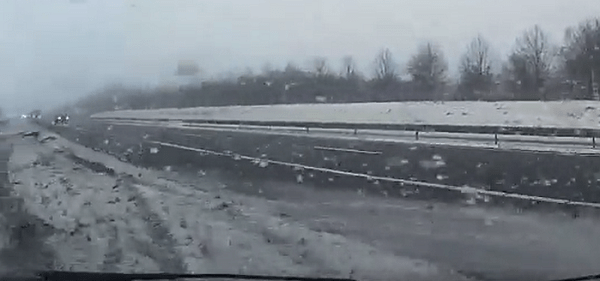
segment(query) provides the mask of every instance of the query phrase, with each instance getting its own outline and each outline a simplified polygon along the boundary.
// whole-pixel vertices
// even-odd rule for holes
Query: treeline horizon
[[[328,60],[322,57],[313,59],[311,69],[302,69],[292,62],[282,69],[273,68],[267,63],[258,74],[249,70],[241,75],[203,81],[200,85],[192,84],[169,88],[161,87],[146,89],[115,84],[106,87],[62,109],[66,110],[73,106],[88,113],[125,109],[145,109],[179,107],[280,104],[293,103],[338,103],[361,102],[480,100],[482,101],[524,100],[598,99],[593,90],[593,82],[600,80],[600,17],[581,22],[565,30],[564,42],[560,47],[550,42],[548,33],[537,25],[526,30],[516,39],[511,53],[500,63],[492,58],[494,48],[484,36],[478,35],[467,44],[458,64],[459,79],[451,79],[442,46],[434,42],[427,42],[421,45],[405,66],[398,66],[390,49],[383,48],[374,56],[372,75],[358,72],[353,56],[347,56],[342,59],[341,69],[332,69]],[[400,77],[400,73],[406,73],[406,77]],[[497,73],[492,69],[501,69]]]

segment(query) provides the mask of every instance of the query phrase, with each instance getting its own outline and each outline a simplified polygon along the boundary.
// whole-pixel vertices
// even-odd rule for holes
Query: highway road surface
[[[254,133],[295,136],[299,135],[323,138],[330,138],[354,140],[362,140],[407,143],[420,143],[462,147],[466,146],[510,150],[543,151],[549,151],[580,154],[600,154],[600,140],[584,137],[550,137],[480,134],[451,133],[437,132],[390,131],[382,130],[365,130],[329,129],[290,127],[269,127],[265,126],[198,124],[194,124],[177,121],[126,121],[122,120],[116,121],[105,120],[105,122],[113,124],[174,128],[182,128],[200,131],[206,130],[215,131],[245,131]]]
[[[548,280],[597,273],[600,267],[600,225],[595,218],[573,218],[559,214],[519,213],[513,210],[487,208],[366,196],[358,193],[276,181],[239,178],[227,171],[199,171],[195,173],[151,171],[135,167],[106,155],[59,138],[55,141],[42,144],[33,139],[12,139],[13,149],[0,149],[0,158],[8,164],[0,166],[11,173],[13,193],[25,201],[25,215],[36,231],[25,232],[25,238],[38,244],[32,249],[21,243],[1,244],[0,263],[18,267],[15,257],[24,256],[31,257],[25,268],[65,268],[70,270],[133,271],[177,271],[352,276],[361,280]],[[11,128],[17,130],[36,128],[23,123]]]

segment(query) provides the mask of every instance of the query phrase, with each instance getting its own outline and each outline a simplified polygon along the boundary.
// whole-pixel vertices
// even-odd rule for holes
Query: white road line
[[[351,149],[339,148],[329,147],[317,146],[312,147],[317,150],[323,150],[334,151],[345,152],[361,154],[375,155],[379,155],[383,153],[379,151],[371,151],[359,150]]]
[[[492,196],[542,202],[597,208],[600,208],[600,204],[562,199],[537,196],[533,196],[514,193],[509,193],[498,191],[494,191],[465,186],[461,187],[442,184],[432,183],[388,177],[379,176],[375,176],[359,173],[317,167],[266,159],[257,158],[243,155],[238,155],[240,159],[249,160],[266,161],[267,163],[291,167],[342,175],[384,181],[400,183],[400,184],[433,188],[455,191],[468,194],[482,194]],[[221,156],[229,156],[231,155],[204,149],[200,149],[163,142],[155,141],[151,141],[151,143],[187,150],[201,152]]]

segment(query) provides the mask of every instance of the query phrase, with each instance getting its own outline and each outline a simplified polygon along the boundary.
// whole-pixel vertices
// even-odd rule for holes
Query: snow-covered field
[[[213,120],[276,121],[357,123],[453,125],[532,126],[563,128],[584,128],[597,129],[600,123],[600,102],[594,101],[559,101],[547,102],[529,101],[507,102],[482,102],[470,101],[468,102],[404,102],[382,103],[334,104],[304,104],[282,105],[211,107],[205,107],[178,109],[132,110],[97,113],[91,118],[127,118],[150,119],[201,120]]]
[[[57,141],[43,144],[30,139],[16,140],[9,165],[16,195],[24,199],[27,211],[52,230],[41,242],[51,248],[53,253],[52,268],[74,270],[133,272],[182,271],[195,272],[274,274],[347,277],[351,275],[362,280],[463,280],[463,277],[444,267],[440,267],[426,261],[398,255],[340,235],[311,230],[300,223],[284,218],[268,209],[265,204],[220,189],[218,182],[210,178],[200,178],[191,185],[184,185],[163,179],[160,172],[141,169],[119,161],[107,155],[99,153],[59,138]],[[89,169],[89,162],[75,161],[69,155],[77,155],[78,159],[87,159],[114,169],[114,176]],[[33,256],[32,252],[20,253]]]

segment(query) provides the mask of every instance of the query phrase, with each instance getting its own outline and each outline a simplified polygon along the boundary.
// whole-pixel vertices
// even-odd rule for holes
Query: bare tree
[[[268,62],[264,64],[263,65],[261,68],[261,74],[267,77],[271,76],[273,72],[273,67],[271,63]]]
[[[520,93],[522,98],[529,99],[545,99],[544,83],[551,73],[551,68],[556,55],[556,49],[549,41],[548,35],[536,24],[534,27],[524,32],[523,35],[516,40],[515,50],[511,56],[510,64],[516,75],[516,79],[522,85]],[[522,81],[529,81],[530,83],[524,85]]]
[[[342,60],[342,68],[343,66],[342,72],[342,76],[348,79],[355,77],[356,66],[354,60],[352,56],[345,56]]]
[[[461,75],[459,87],[461,98],[466,99],[474,99],[479,98],[485,93],[490,91],[493,84],[492,63],[490,57],[490,45],[486,39],[481,35],[479,35],[471,41],[461,59],[459,69]]]
[[[594,18],[582,22],[576,27],[568,28],[565,33],[564,46],[561,51],[563,66],[562,70],[571,85],[571,94],[575,90],[582,93],[575,95],[587,98],[594,98],[594,83],[598,83],[600,76],[600,18]]]
[[[245,85],[253,81],[255,76],[253,71],[252,68],[248,67],[246,67],[244,71],[242,73],[238,78],[238,84],[243,85]]]
[[[329,73],[329,68],[327,63],[327,59],[322,57],[318,57],[313,60],[313,65],[316,77],[323,77],[328,75]]]
[[[413,81],[416,85],[417,89],[424,93],[432,96],[425,98],[431,98],[444,86],[447,76],[448,65],[443,54],[440,47],[433,43],[429,42],[419,47],[417,54],[412,57],[408,64],[408,72],[412,77]]]
[[[290,73],[301,72],[301,70],[295,63],[290,61],[291,62],[288,62],[284,70],[284,72]]]
[[[389,49],[385,48],[380,51],[376,57],[375,62],[375,78],[380,81],[393,81],[397,79],[397,68],[396,64],[393,59],[392,53]]]

